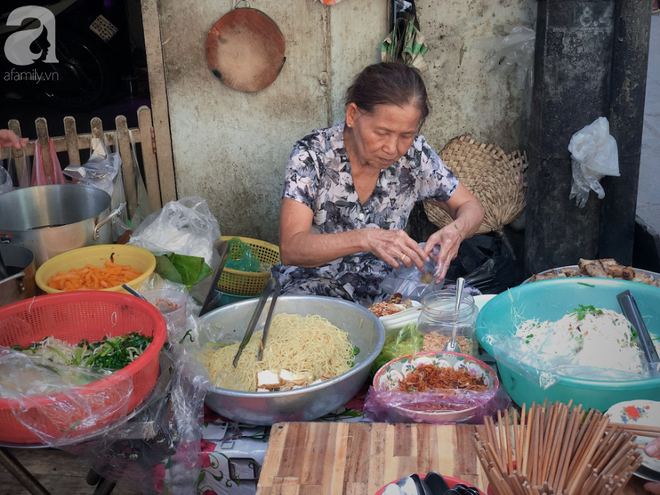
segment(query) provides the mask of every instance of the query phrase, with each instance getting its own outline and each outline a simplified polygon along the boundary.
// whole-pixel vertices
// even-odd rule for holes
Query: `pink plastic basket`
[[[78,389],[78,393],[86,399],[91,406],[92,413],[103,410],[104,401],[114,400],[132,386],[132,392],[128,402],[128,413],[141,403],[154,386],[159,372],[159,353],[167,337],[166,324],[160,312],[152,305],[132,295],[101,291],[81,291],[41,296],[14,303],[0,308],[0,346],[20,345],[24,347],[50,336],[75,344],[84,339],[96,341],[137,331],[154,339],[142,355],[129,365],[107,377]],[[44,443],[42,439],[18,420],[12,410],[20,406],[17,400],[0,398],[0,442],[16,444],[35,444]],[[48,396],[30,396],[30,402],[34,408],[49,414],[62,414],[62,408],[57,408],[58,401],[67,401],[66,394]],[[90,429],[65,433],[69,437],[87,435],[119,419],[122,413],[118,412],[99,421]],[[44,433],[51,438],[62,437],[61,429],[52,428]],[[75,423],[77,414],[84,414],[83,411],[69,411],[67,421]]]

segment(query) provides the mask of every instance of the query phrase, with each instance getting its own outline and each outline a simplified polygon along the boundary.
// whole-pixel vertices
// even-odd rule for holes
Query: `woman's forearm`
[[[333,234],[316,234],[308,232],[299,232],[280,241],[280,257],[283,264],[304,267],[317,267],[347,255],[355,254],[369,250],[366,243],[366,228]]]
[[[484,212],[483,208],[479,202],[474,199],[463,204],[456,210],[453,223],[463,236],[464,239],[472,236],[477,231],[483,220],[484,216]]]

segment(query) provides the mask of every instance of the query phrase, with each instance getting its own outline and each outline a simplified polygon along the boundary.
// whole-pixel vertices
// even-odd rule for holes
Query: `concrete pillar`
[[[632,259],[643,123],[648,60],[648,53],[651,19],[651,0],[616,0],[614,19],[614,39],[611,82],[612,96],[609,114],[610,132],[617,140],[619,156],[620,177],[606,177],[601,181],[607,194],[603,200],[598,255],[603,258],[610,257],[614,258],[624,265],[631,265]]]
[[[568,198],[571,185],[571,159],[567,148],[572,134],[599,117],[610,115],[610,80],[613,46],[615,0],[540,0],[538,6],[533,97],[530,121],[529,160],[525,244],[525,271],[531,273],[558,266],[574,264],[581,258],[595,257],[597,251],[601,204],[593,192],[585,208],[580,209]]]

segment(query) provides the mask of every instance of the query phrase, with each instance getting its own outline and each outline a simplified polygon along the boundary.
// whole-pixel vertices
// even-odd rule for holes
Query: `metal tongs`
[[[656,365],[660,363],[660,359],[651,338],[634,298],[630,291],[628,290],[617,295],[617,299],[622,309],[624,314],[632,326],[637,332],[641,347],[649,364]]]
[[[209,289],[201,308],[199,315],[200,317],[207,313],[213,306],[213,305],[221,295],[215,291],[218,282],[227,260],[227,256],[229,252],[230,245],[228,241],[221,241],[214,246],[220,257],[220,261],[214,272]]]
[[[269,297],[272,293],[272,298],[266,319],[264,325],[262,338],[256,360],[261,361],[263,356],[263,351],[265,346],[272,317],[277,297],[279,296],[281,289],[281,284],[277,278],[271,277],[264,288],[262,292],[246,331],[245,335],[233,360],[233,366],[236,368],[243,350],[250,340],[253,334],[262,312]]]

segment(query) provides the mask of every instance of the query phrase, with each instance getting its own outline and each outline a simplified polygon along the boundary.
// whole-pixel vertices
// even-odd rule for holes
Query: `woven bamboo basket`
[[[220,291],[230,295],[247,296],[253,296],[260,295],[263,289],[271,276],[271,272],[246,272],[228,268],[224,268],[222,272],[216,288]],[[236,237],[244,243],[249,245],[260,261],[275,266],[280,262],[279,253],[279,247],[273,244],[261,240],[244,237],[232,236],[223,236],[219,239],[223,241],[228,241]],[[236,248],[228,254],[233,257],[239,256]]]
[[[494,232],[499,234],[510,249],[502,228],[513,221],[525,208],[525,192],[526,188],[525,173],[527,162],[526,154],[519,151],[507,154],[500,148],[491,144],[487,145],[472,139],[470,133],[451,140],[441,151],[440,156],[447,166],[480,202],[484,209],[484,218],[476,234]],[[447,213],[432,203],[424,202],[424,209],[430,221],[441,228],[453,221]]]

